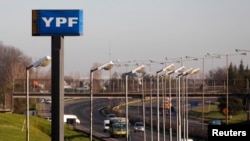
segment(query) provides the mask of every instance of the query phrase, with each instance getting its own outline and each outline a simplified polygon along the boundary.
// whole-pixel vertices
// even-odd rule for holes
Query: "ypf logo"
[[[78,17],[67,17],[69,18],[63,17],[52,17],[46,18],[48,17],[42,17],[42,19],[44,22],[45,23],[45,27],[52,27],[50,26],[54,27],[52,26],[58,27],[62,27],[60,26],[65,25],[69,27],[73,27],[73,25],[77,25],[78,23]],[[55,25],[50,25],[53,23],[55,23]]]

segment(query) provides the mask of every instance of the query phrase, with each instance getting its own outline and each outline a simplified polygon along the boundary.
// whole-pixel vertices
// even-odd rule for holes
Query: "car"
[[[212,120],[210,124],[211,125],[221,125],[221,123],[222,125],[221,120]]]
[[[145,130],[143,122],[135,122],[134,127],[134,132],[144,132]]]

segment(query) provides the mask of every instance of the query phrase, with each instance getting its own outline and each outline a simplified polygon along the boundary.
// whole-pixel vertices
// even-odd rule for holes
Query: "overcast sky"
[[[142,60],[149,60],[166,61],[165,58],[177,58],[189,56],[201,58],[208,53],[215,54],[236,54],[235,49],[250,49],[250,0],[244,0],[164,0],[24,0],[3,0],[0,6],[1,11],[0,14],[0,40],[6,45],[10,45],[20,49],[26,54],[34,59],[38,59],[46,55],[51,55],[51,36],[31,36],[31,13],[33,9],[82,9],[84,12],[84,34],[81,36],[65,36],[64,40],[65,46],[64,62],[65,68],[65,75],[70,75],[76,73],[80,73],[82,77],[88,76],[91,68],[95,62],[101,63],[105,63],[111,60],[130,61],[137,60],[140,64]],[[206,59],[205,64],[207,70],[213,68],[226,66],[226,57],[219,59]],[[250,52],[247,56],[230,56],[228,61],[239,64],[241,58],[244,64],[250,64]],[[202,69],[202,60],[184,62],[186,68],[190,67],[194,68],[198,67]],[[157,69],[164,68],[160,65],[155,65],[150,67],[153,74]],[[117,70],[125,72],[127,69],[121,67]],[[148,72],[150,68],[146,68]]]

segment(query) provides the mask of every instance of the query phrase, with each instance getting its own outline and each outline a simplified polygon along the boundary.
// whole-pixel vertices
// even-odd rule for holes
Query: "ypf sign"
[[[64,121],[63,117],[64,113],[64,92],[63,88],[64,82],[64,36],[78,36],[83,34],[83,10],[32,10],[32,36],[51,36],[51,50],[52,58],[51,64],[52,68],[51,75],[51,90],[52,96],[51,94],[52,100],[52,117],[51,140],[56,141],[60,141],[64,140],[64,125]]]
[[[83,34],[83,11],[81,10],[32,10],[32,36],[50,36],[54,35],[71,36],[78,36]]]

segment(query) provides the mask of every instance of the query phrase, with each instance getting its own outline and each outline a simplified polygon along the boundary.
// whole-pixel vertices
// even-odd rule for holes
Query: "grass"
[[[23,115],[10,113],[0,113],[0,141],[17,141],[26,140],[26,125],[25,121],[27,116]],[[51,122],[45,119],[34,116],[30,116],[30,141],[50,141],[51,139]],[[65,141],[88,141],[89,139],[87,134],[80,132],[74,131],[72,127],[67,125],[65,125],[64,133]]]
[[[218,107],[218,103],[216,102],[212,103],[210,104],[212,105],[206,106],[204,108],[204,122],[209,123],[210,121],[214,119],[218,119],[222,121],[222,124],[226,124],[226,115],[222,114],[219,110]],[[228,124],[239,124],[243,123],[246,124],[250,124],[250,122],[246,122],[247,118],[247,112],[245,111],[239,111],[241,112],[237,115],[233,116],[228,120]],[[203,111],[202,107],[195,107],[190,110],[189,113],[189,117],[192,118],[196,119],[201,120],[202,116],[202,111]]]

